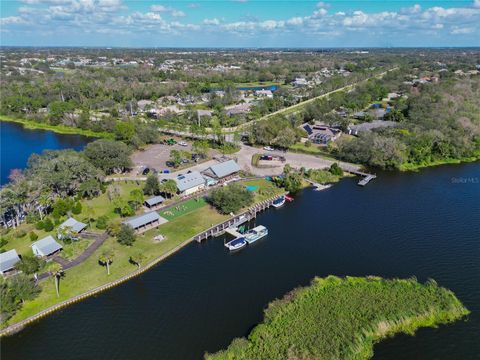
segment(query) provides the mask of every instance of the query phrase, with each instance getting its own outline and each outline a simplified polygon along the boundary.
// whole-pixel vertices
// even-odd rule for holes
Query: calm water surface
[[[56,150],[61,149],[72,148],[76,150],[81,150],[89,142],[96,139],[79,135],[63,134],[58,134],[47,130],[29,129],[25,129],[21,124],[6,122],[0,122],[0,185],[7,183],[9,174],[12,169],[21,169],[25,168],[29,157],[32,153],[40,153],[46,149]]]
[[[314,276],[339,275],[378,275],[386,277],[417,277],[421,282],[433,277],[440,284],[453,290],[472,312],[468,320],[433,329],[421,329],[415,337],[398,336],[375,346],[375,359],[397,360],[402,359],[479,359],[480,345],[480,163],[426,169],[416,174],[380,174],[379,178],[364,188],[356,187],[354,179],[347,179],[323,192],[307,190],[282,209],[269,210],[258,217],[257,224],[266,225],[270,231],[269,236],[235,254],[228,254],[221,238],[211,239],[201,244],[192,244],[139,278],[48,317],[16,335],[2,339],[2,359],[191,359],[201,359],[205,351],[213,352],[227,346],[234,337],[245,336],[262,318],[263,309],[273,299],[300,285],[307,285]]]

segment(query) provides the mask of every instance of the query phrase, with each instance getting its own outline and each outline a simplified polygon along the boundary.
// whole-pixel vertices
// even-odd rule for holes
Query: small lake
[[[0,186],[9,182],[8,177],[12,169],[21,169],[25,168],[30,155],[34,153],[40,153],[45,149],[55,150],[71,148],[77,150],[82,150],[87,143],[96,139],[80,135],[64,134],[58,134],[48,130],[32,129],[26,129],[21,124],[9,122],[0,122]]]
[[[477,359],[480,352],[480,163],[466,164],[425,169],[418,173],[378,173],[379,177],[363,189],[355,184],[357,179],[349,178],[326,190],[319,192],[307,189],[281,209],[270,209],[260,215],[256,222],[269,228],[269,236],[234,254],[229,254],[223,245],[223,237],[210,239],[201,244],[193,243],[138,278],[44,318],[16,335],[2,339],[1,354],[3,359],[13,360],[34,359],[62,360],[67,359],[163,359],[176,360],[201,359],[205,351],[214,352],[227,346],[233,338],[247,335],[263,317],[263,310],[270,301],[301,285],[307,285],[314,276],[377,275],[390,278],[415,276],[423,282],[432,277],[441,285],[451,289],[472,312],[468,319],[434,329],[420,329],[414,337],[401,335],[380,343],[375,348],[375,360],[391,360],[418,359],[426,360]]]

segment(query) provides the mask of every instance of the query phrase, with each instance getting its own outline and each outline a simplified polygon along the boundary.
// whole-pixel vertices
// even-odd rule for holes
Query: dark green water
[[[433,329],[421,329],[415,337],[399,336],[381,343],[375,347],[375,359],[399,360],[404,359],[480,359],[480,163],[430,168],[414,174],[380,174],[379,178],[363,189],[355,185],[355,179],[348,179],[323,192],[306,190],[283,209],[265,211],[256,221],[268,227],[271,235],[236,254],[228,254],[220,237],[200,244],[192,244],[139,278],[48,317],[14,336],[2,339],[1,359],[200,359],[206,351],[213,352],[227,346],[234,337],[245,336],[263,318],[262,313],[267,303],[299,285],[306,285],[314,276],[339,275],[378,275],[386,277],[417,277],[421,282],[432,277],[441,285],[450,288],[472,312],[468,320]]]

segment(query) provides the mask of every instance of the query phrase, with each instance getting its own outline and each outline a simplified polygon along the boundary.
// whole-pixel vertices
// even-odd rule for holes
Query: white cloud
[[[154,12],[162,12],[167,13],[174,17],[183,17],[187,15],[182,11],[174,8],[170,7],[163,6],[165,5],[155,4],[157,5],[152,5],[150,6],[150,10]]]
[[[205,19],[203,20],[203,24],[208,25],[218,25],[220,24],[220,20],[216,18],[212,18],[214,19]]]
[[[156,12],[165,12],[169,11],[168,8],[162,5],[152,5],[150,8],[151,11]]]
[[[476,8],[480,8],[480,0],[474,0],[473,6]]]
[[[302,17],[294,17],[289,19],[285,22],[289,25],[298,26],[298,25],[302,25],[304,21]]]
[[[450,33],[455,35],[466,34],[470,34],[474,32],[476,30],[472,27],[460,27],[454,26],[450,32]]]
[[[10,16],[8,17],[0,18],[0,24],[3,25],[17,25],[26,24],[28,23],[24,18],[16,16]]]

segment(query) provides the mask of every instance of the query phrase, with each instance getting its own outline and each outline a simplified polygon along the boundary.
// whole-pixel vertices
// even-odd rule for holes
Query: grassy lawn
[[[112,236],[83,263],[65,272],[65,277],[61,279],[60,296],[57,297],[52,277],[41,282],[42,293],[36,299],[26,302],[23,306],[7,323],[12,324],[33,315],[46,308],[97,287],[120,278],[137,269],[129,260],[131,256],[140,253],[145,257],[144,265],[150,262],[178,246],[200,232],[226,220],[230,216],[221,214],[203,200],[198,201],[191,199],[183,204],[178,210],[172,209],[174,213],[170,216],[159,213],[169,219],[169,222],[138,236],[133,245],[129,247],[121,245]],[[113,212],[113,206],[106,193],[97,198],[81,202],[84,210],[87,204],[95,209],[95,217],[105,215],[112,219],[120,217]],[[255,195],[255,201],[261,201],[283,191],[264,179],[241,182],[245,185],[256,186]],[[85,239],[75,243],[65,245],[63,255],[70,259],[79,255],[89,244]],[[106,268],[98,264],[99,257],[105,249],[112,249],[115,254],[111,269],[111,274],[107,275]],[[131,190],[140,187],[134,181],[114,183],[121,196],[127,196]],[[14,245],[17,249],[29,249],[30,242],[28,235],[20,239],[13,240],[7,245]],[[160,242],[156,242],[152,239],[160,233],[166,239]],[[83,215],[81,214],[75,217],[81,220]]]
[[[160,210],[159,215],[170,221],[180,216],[184,215],[204,206],[207,204],[204,198],[201,197],[197,199],[194,198],[190,199],[183,203],[177,206],[171,208],[167,210],[161,211]]]
[[[312,144],[309,146],[307,146],[303,143],[297,143],[291,146],[290,146],[289,150],[293,151],[294,152],[320,156],[327,159],[332,160],[336,160],[326,149],[321,147],[318,145]]]

